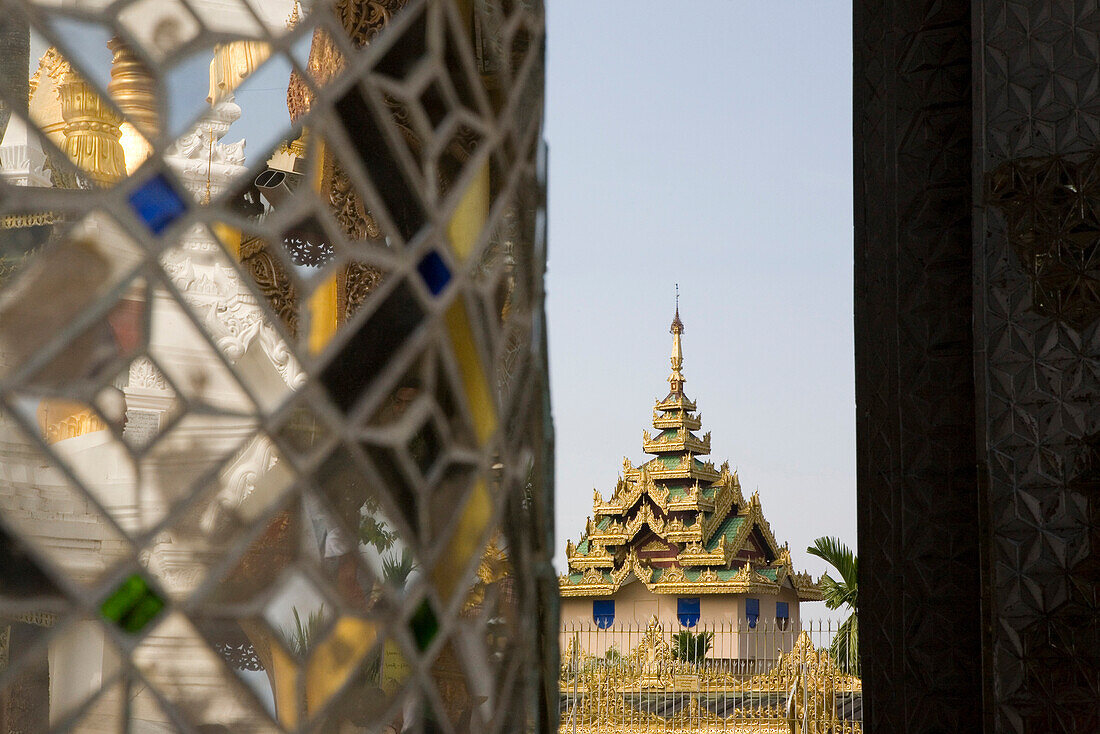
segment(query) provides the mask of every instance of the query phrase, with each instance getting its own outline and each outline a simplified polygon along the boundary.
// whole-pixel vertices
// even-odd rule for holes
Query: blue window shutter
[[[755,628],[760,615],[760,600],[753,598],[746,598],[746,615],[748,622],[749,628]]]
[[[698,623],[700,616],[700,601],[698,597],[692,598],[679,598],[677,604],[677,613],[679,622],[683,627],[692,628]]]
[[[593,619],[596,626],[600,629],[607,629],[613,624],[615,613],[614,600],[593,600]]]
[[[779,619],[789,618],[789,604],[786,602],[776,602],[776,618]]]

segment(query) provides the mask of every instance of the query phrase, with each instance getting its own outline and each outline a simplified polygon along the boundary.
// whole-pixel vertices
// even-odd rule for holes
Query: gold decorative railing
[[[856,660],[835,660],[830,648],[836,625],[823,624],[802,628],[787,624],[785,629],[762,622],[754,627],[695,628],[690,630],[667,630],[654,618],[645,629],[615,628],[604,630],[591,626],[563,629],[560,680],[562,734],[632,734],[639,732],[678,734],[708,734],[722,732],[792,734],[862,734],[862,691]]]

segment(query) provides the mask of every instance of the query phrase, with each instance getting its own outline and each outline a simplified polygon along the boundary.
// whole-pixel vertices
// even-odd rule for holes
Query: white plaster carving
[[[9,184],[17,186],[50,187],[51,183],[51,173],[45,169],[46,156],[38,139],[30,134],[24,121],[16,115],[12,115],[0,146],[0,179]]]

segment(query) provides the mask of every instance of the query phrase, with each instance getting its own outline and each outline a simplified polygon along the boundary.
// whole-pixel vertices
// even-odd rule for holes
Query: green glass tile
[[[418,608],[409,621],[409,626],[419,649],[425,651],[439,631],[439,622],[428,600],[426,598]]]
[[[101,613],[105,619],[114,622],[125,631],[131,634],[139,633],[164,607],[164,602],[149,586],[143,577],[138,574],[134,574],[124,581],[113,594],[104,601],[101,607]]]

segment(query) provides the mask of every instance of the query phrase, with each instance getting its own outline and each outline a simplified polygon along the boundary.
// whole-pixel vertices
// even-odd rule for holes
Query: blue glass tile
[[[434,295],[439,295],[444,289],[451,279],[451,273],[444,260],[436,251],[432,249],[418,262],[418,270],[430,291]]]
[[[147,181],[129,195],[129,202],[140,219],[156,234],[160,234],[187,210],[183,200],[163,174],[158,174]]]

